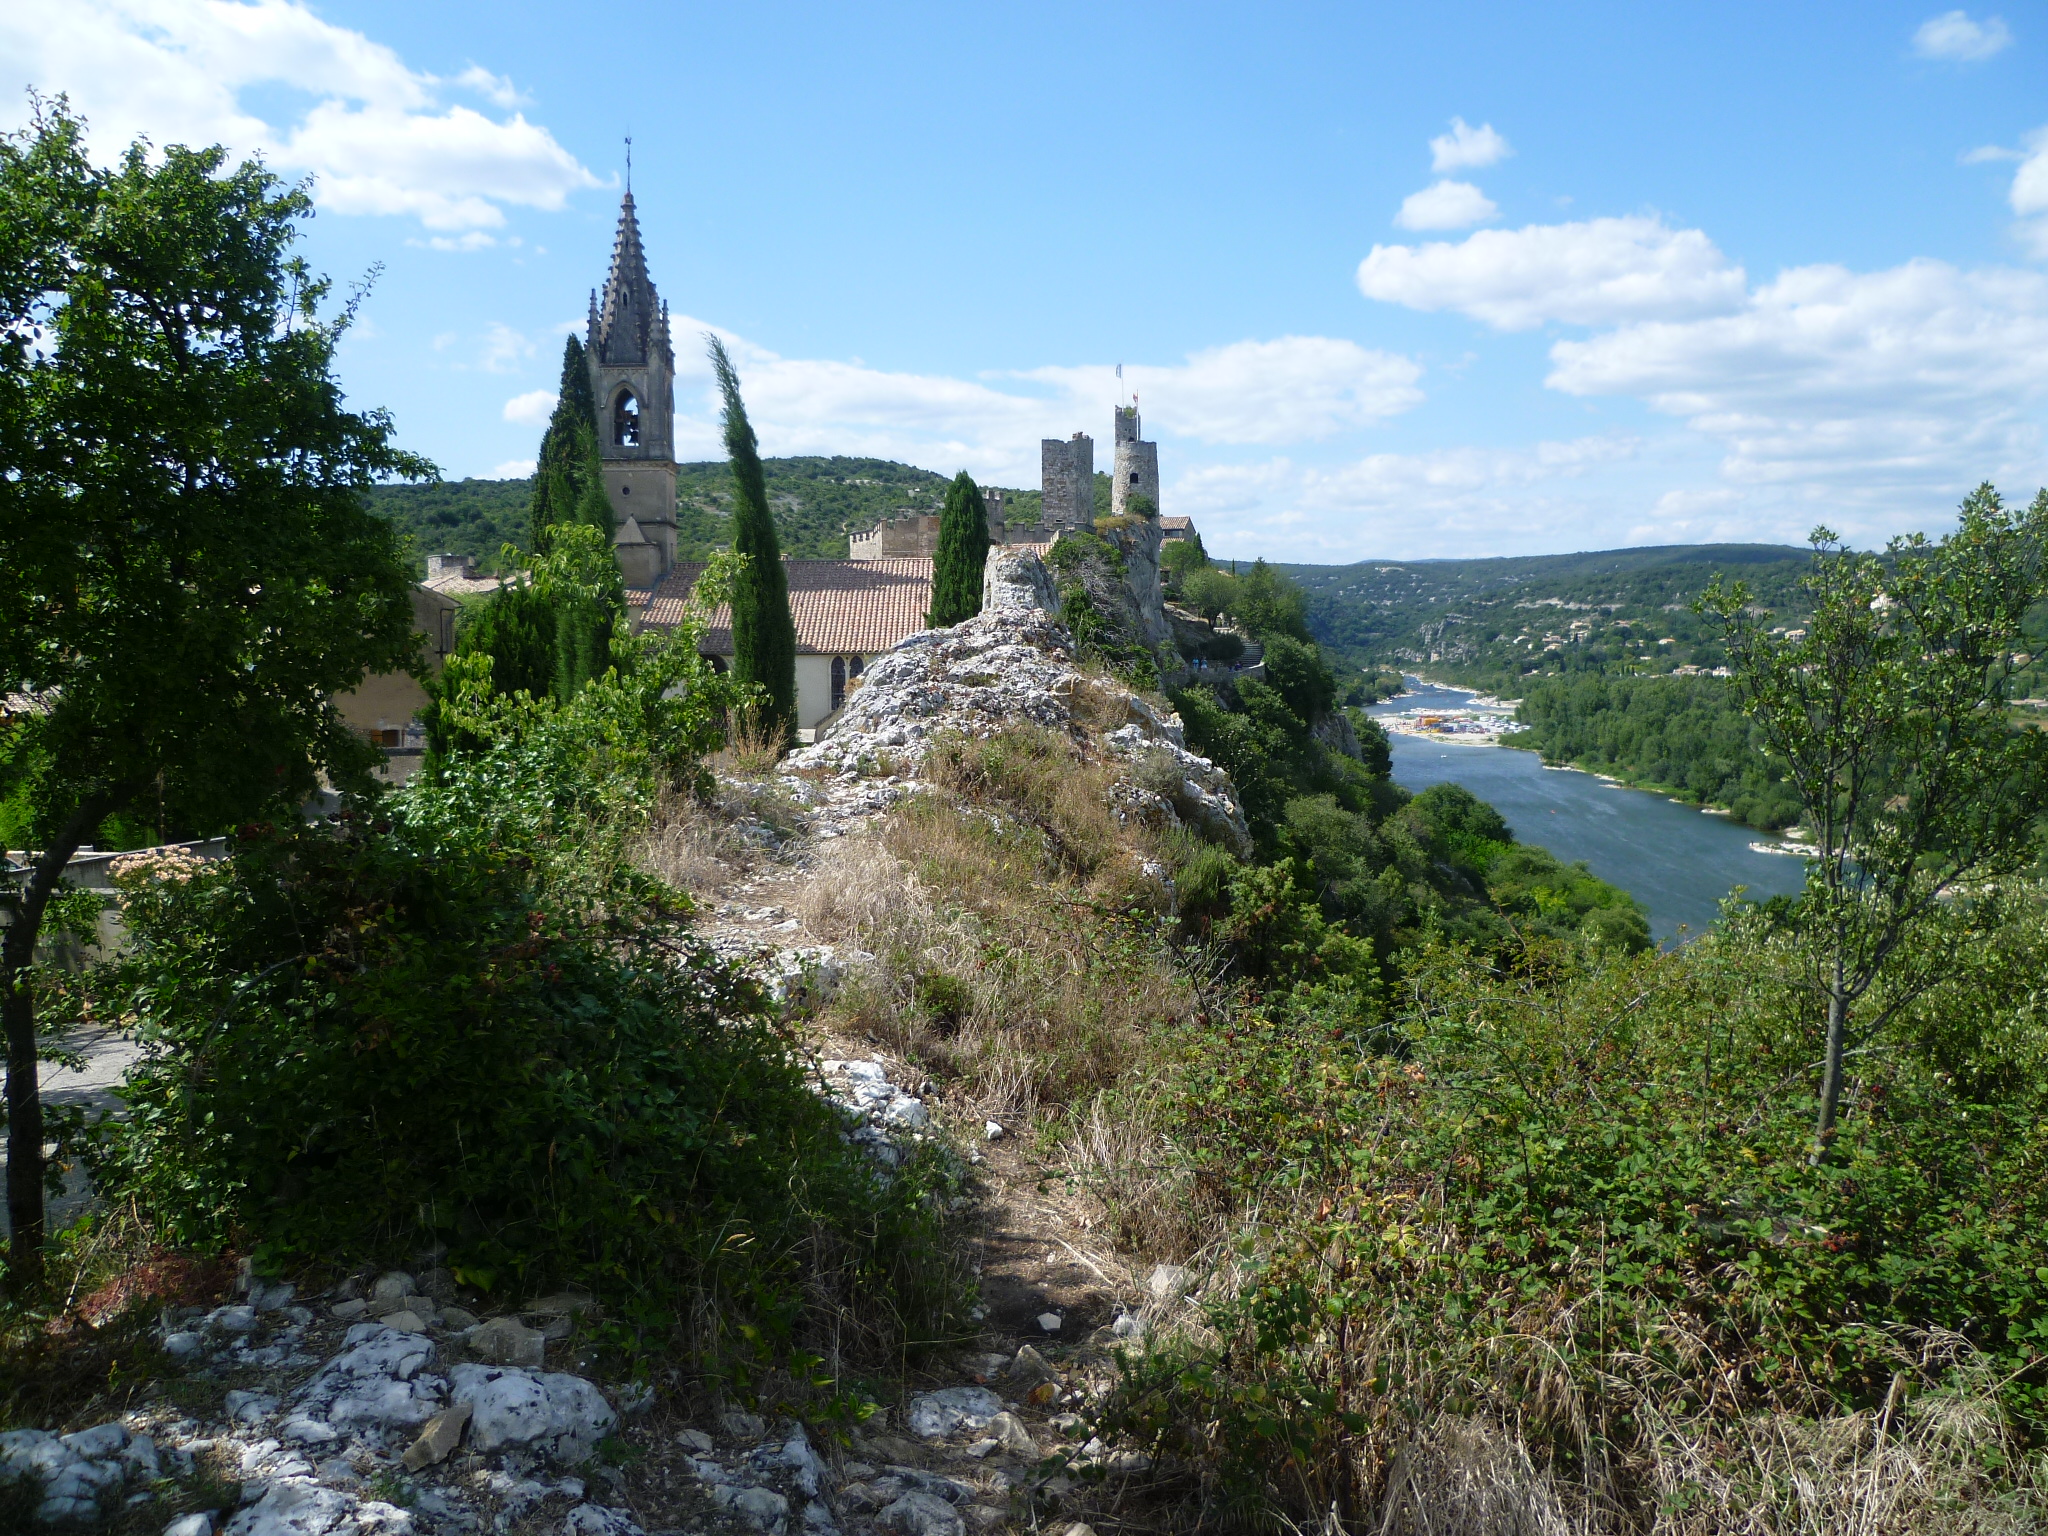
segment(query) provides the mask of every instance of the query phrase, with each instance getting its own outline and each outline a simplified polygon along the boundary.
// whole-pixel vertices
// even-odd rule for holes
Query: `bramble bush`
[[[1973,1361],[1981,1413],[2037,1446],[2048,1433],[2048,1046],[2035,980],[2048,960],[2048,920],[2018,897],[1973,937],[1978,958],[1866,1053],[1833,1157],[1817,1168],[1806,1156],[1819,1077],[1797,982],[1797,936],[1751,908],[1679,953],[1626,957],[1550,940],[1493,960],[1438,942],[1413,957],[1386,1024],[1301,1002],[1192,1027],[1172,1074],[1166,1135],[1196,1179],[1263,1213],[1234,1277],[1209,1306],[1218,1344],[1169,1348],[1130,1362],[1118,1421],[1212,1466],[1225,1489],[1305,1515],[1380,1510],[1399,1457],[1456,1423],[1508,1426],[1542,1478],[1578,1491],[1601,1529],[1645,1526],[1670,1492],[1667,1462],[1680,1442],[1741,1447],[1758,1413],[1803,1423],[1854,1412],[1904,1416],[1910,1399],[1956,1385],[1957,1362]]]
[[[325,827],[242,827],[228,859],[173,881],[141,868],[122,880],[131,949],[94,979],[99,1009],[132,1023],[144,1050],[123,1091],[131,1112],[98,1152],[99,1187],[188,1244],[247,1243],[272,1266],[402,1260],[438,1244],[463,1282],[504,1296],[572,1280],[591,1287],[630,1346],[680,1345],[726,1377],[794,1349],[879,1355],[942,1334],[963,1289],[941,1248],[952,1175],[936,1158],[914,1158],[885,1180],[846,1139],[839,1115],[812,1090],[803,1049],[757,988],[681,929],[688,898],[638,869],[628,854],[658,785],[688,789],[734,691],[711,677],[693,651],[618,637],[615,667],[567,702],[493,696],[487,654],[442,696],[478,748],[454,753],[386,805],[363,807]]]

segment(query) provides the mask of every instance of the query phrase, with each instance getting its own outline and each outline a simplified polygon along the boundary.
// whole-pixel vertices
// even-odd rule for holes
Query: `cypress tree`
[[[948,627],[977,615],[981,607],[984,565],[990,545],[984,497],[974,481],[963,469],[950,484],[942,510],[933,570],[932,604],[928,614],[928,627]]]
[[[578,511],[593,485],[601,498],[603,491],[601,468],[597,468],[597,423],[584,348],[573,334],[566,339],[558,399],[538,452],[530,513],[529,550],[537,553],[543,546],[546,529],[560,522],[589,520]]]
[[[796,636],[788,598],[787,578],[767,497],[757,441],[746,416],[737,376],[719,338],[707,334],[708,350],[723,397],[724,438],[734,474],[733,552],[748,558],[735,582],[731,605],[735,681],[759,683],[768,695],[761,725],[772,735],[786,735],[794,729]]]

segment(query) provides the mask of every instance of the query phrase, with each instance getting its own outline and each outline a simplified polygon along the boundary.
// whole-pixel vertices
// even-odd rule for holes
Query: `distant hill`
[[[525,544],[531,480],[466,480],[419,485],[376,486],[369,492],[371,507],[393,521],[412,540],[415,574],[424,576],[426,555],[440,552],[475,556],[481,570],[496,573],[500,548],[504,543]]]
[[[847,531],[862,531],[891,514],[939,511],[950,477],[900,463],[866,458],[806,456],[764,459],[765,478],[785,555],[812,558],[843,558],[848,552]],[[429,553],[473,555],[483,570],[494,571],[504,542],[524,546],[532,480],[466,480],[436,484],[384,486],[371,491],[371,504],[413,538],[415,561],[422,573]],[[730,542],[730,465],[723,459],[678,466],[678,558],[697,559]],[[1043,501],[1039,490],[1004,489],[1011,523],[1037,523]],[[1098,474],[1097,500],[1106,510],[1109,477]]]
[[[1308,591],[1311,626],[1323,644],[1353,666],[1383,664],[1428,670],[1433,677],[1513,693],[1523,677],[1588,671],[1669,672],[1681,666],[1713,667],[1725,659],[1688,607],[1717,572],[1747,582],[1758,601],[1791,625],[1802,616],[1798,579],[1808,569],[1808,551],[1782,545],[1728,544],[1627,549],[1552,556],[1399,562],[1367,561],[1341,567],[1293,565],[1279,567]]]

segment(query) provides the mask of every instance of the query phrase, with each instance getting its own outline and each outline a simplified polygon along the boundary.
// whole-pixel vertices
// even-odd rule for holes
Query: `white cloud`
[[[541,427],[546,425],[553,411],[557,396],[557,391],[542,389],[521,394],[506,401],[502,414],[505,421],[523,426]]]
[[[506,460],[493,467],[480,478],[497,480],[529,478],[535,471],[535,460],[531,458]]]
[[[492,322],[482,339],[476,365],[485,372],[502,373],[516,372],[527,358],[534,356],[535,345],[520,332],[502,322]]]
[[[1453,117],[1451,133],[1430,139],[1432,170],[1438,174],[1461,169],[1488,167],[1513,153],[1508,141],[1487,123],[1474,130],[1460,117]]]
[[[1963,10],[1954,10],[1927,20],[1916,30],[1913,40],[1915,52],[1925,58],[1963,62],[1979,62],[1990,58],[2011,44],[2013,34],[1999,16],[1990,16],[1982,22],[1973,21]]]
[[[2021,220],[2018,231],[2022,240],[2035,256],[2048,260],[2048,126],[2034,131],[2026,137],[2027,150],[2016,172],[2009,196],[2011,206]]]
[[[1746,279],[1700,230],[1671,230],[1658,216],[1633,216],[1475,233],[1460,243],[1375,246],[1358,268],[1357,281],[1366,297],[1427,311],[1456,309],[1501,330],[1525,330],[1550,321],[1597,325],[1640,319],[1689,317],[1729,311],[1741,303]]]
[[[1636,458],[1643,445],[1628,436],[1602,436],[1516,449],[1461,447],[1417,453],[1379,453],[1330,467],[1304,466],[1284,457],[1256,464],[1200,466],[1170,481],[1163,495],[1175,512],[1195,516],[1211,551],[1255,553],[1302,561],[1347,561],[1369,555],[1394,558],[1505,553],[1571,547],[1620,536],[1598,528],[1616,526],[1604,491],[1579,485],[1590,473]]]
[[[1406,411],[1421,401],[1420,367],[1406,357],[1365,348],[1349,340],[1291,335],[1270,341],[1244,341],[1195,353],[1179,366],[1127,365],[1122,387],[1135,392],[1151,423],[1168,434],[1215,443],[1272,444],[1317,440]],[[1118,384],[1111,366],[1038,369],[1024,376],[1063,387],[1076,410],[1098,409],[1116,397]]]
[[[1398,226],[1418,231],[1460,229],[1488,221],[1497,215],[1499,209],[1479,188],[1471,184],[1447,179],[1407,196],[1393,221]]]
[[[479,65],[473,64],[453,79],[451,83],[485,96],[495,104],[506,109],[531,104],[530,98],[516,88],[510,78],[497,75]]]
[[[18,77],[48,93],[65,92],[89,121],[94,153],[108,159],[139,135],[158,143],[225,144],[236,154],[261,154],[282,169],[315,173],[317,201],[336,213],[410,214],[431,230],[457,232],[502,228],[507,205],[559,210],[572,192],[600,184],[548,131],[516,112],[503,121],[440,99],[449,87],[478,91],[505,108],[516,99],[510,83],[475,65],[451,82],[409,68],[392,49],[325,21],[293,0],[32,0],[0,9],[0,56],[15,62]],[[268,118],[242,98],[257,87],[272,95],[312,97],[312,104],[290,120]]]
[[[766,454],[872,454],[947,472],[963,468],[992,483],[1023,487],[1039,484],[1039,440],[1084,430],[1097,439],[1098,460],[1108,466],[1110,413],[1120,391],[1113,364],[1049,367],[1006,376],[1031,392],[1000,387],[1000,382],[886,371],[853,361],[786,358],[719,328],[741,377],[749,412]],[[1122,388],[1138,392],[1148,435],[1179,441],[1279,444],[1317,440],[1406,411],[1422,399],[1417,363],[1333,337],[1285,337],[1235,343],[1194,354],[1178,365],[1126,365]],[[707,326],[681,315],[671,321],[678,344],[677,452],[714,458],[722,452],[710,374],[695,339]]]
[[[460,236],[431,236],[423,240],[408,240],[406,244],[439,251],[464,253],[496,247],[499,243],[498,238],[480,230],[471,230]]]
[[[1741,485],[1794,487],[1872,504],[1924,496],[1986,478],[2034,481],[2044,470],[2041,410],[2048,397],[2048,276],[2006,268],[1970,272],[1923,258],[1877,273],[1857,273],[1832,265],[1792,268],[1758,290],[1735,313],[1696,320],[1636,322],[1584,341],[1554,344],[1549,386],[1573,395],[1636,396],[1722,446],[1722,478]]]

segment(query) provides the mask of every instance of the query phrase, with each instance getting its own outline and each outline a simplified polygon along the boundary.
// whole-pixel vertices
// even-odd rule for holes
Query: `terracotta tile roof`
[[[921,558],[860,560],[785,559],[799,654],[872,654],[883,652],[924,627],[931,600],[933,561]],[[690,590],[705,567],[700,562],[678,563],[655,588],[628,591],[628,606],[639,610],[640,626],[666,630],[681,621]],[[699,649],[705,654],[732,655],[730,611],[722,605],[712,616]]]
[[[1193,528],[1192,517],[1182,516],[1162,516],[1158,520],[1161,528],[1191,532]]]

